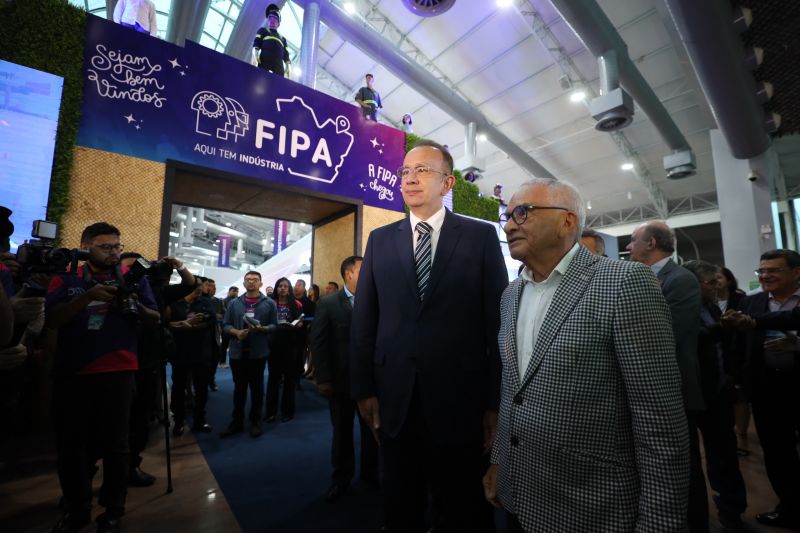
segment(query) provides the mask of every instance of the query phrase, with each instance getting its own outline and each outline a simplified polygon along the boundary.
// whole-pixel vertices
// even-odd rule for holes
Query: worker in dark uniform
[[[290,58],[286,39],[278,31],[280,24],[280,10],[276,4],[269,4],[266,10],[267,24],[268,28],[259,28],[253,44],[253,59],[259,67],[281,76],[290,75]]]
[[[382,107],[382,105],[379,93],[373,88],[374,78],[372,74],[366,74],[366,86],[360,88],[355,97],[356,102],[358,102],[361,107],[362,113],[365,119],[375,121],[377,121],[377,109]]]

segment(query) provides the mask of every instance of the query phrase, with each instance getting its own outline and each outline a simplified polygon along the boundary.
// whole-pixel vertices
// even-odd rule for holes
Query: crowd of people
[[[290,422],[296,417],[295,396],[300,377],[310,377],[329,404],[332,428],[330,503],[340,499],[356,476],[380,488],[384,501],[384,532],[494,532],[494,506],[506,514],[510,531],[709,531],[708,480],[721,526],[727,531],[743,531],[748,498],[738,459],[749,452],[746,437],[751,405],[768,478],[777,498],[775,509],[755,510],[758,523],[800,529],[800,458],[797,451],[799,400],[800,254],[784,248],[763,253],[756,271],[762,290],[745,296],[728,270],[701,260],[675,263],[675,234],[663,221],[648,221],[632,231],[629,262],[605,258],[603,236],[585,228],[584,201],[567,182],[535,179],[515,190],[500,218],[512,257],[522,262],[519,277],[510,283],[494,227],[453,214],[442,205],[454,182],[452,157],[441,144],[421,140],[406,156],[400,174],[409,217],[371,232],[364,255],[348,257],[341,264],[342,285],[329,281],[321,298],[319,287],[283,277],[264,290],[259,271],[245,273],[243,291],[231,286],[225,299],[217,299],[215,281],[194,275],[174,256],[152,263],[124,250],[119,229],[103,221],[86,227],[78,244],[85,255],[63,271],[37,271],[8,253],[9,222],[4,224],[0,276],[0,332],[5,408],[12,399],[23,363],[42,348],[41,337],[57,333],[52,358],[52,407],[63,515],[53,532],[74,532],[89,523],[95,463],[104,464],[97,531],[119,531],[128,487],[154,484],[141,458],[158,408],[164,359],[171,364],[171,417],[171,435],[213,431],[205,416],[217,369],[229,365],[234,384],[232,418],[219,437],[231,438],[247,429],[251,438],[262,437],[264,423]],[[362,451],[357,466],[352,426],[358,418]],[[181,281],[169,284],[174,271]]]

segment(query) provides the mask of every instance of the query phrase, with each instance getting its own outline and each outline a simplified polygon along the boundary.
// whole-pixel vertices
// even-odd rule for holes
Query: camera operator
[[[190,376],[193,381],[195,393],[192,432],[210,432],[213,428],[206,423],[206,414],[205,409],[208,397],[209,367],[212,357],[211,352],[212,338],[216,316],[211,300],[203,295],[203,285],[198,283],[193,291],[182,299],[170,304],[168,314],[169,320],[168,324],[173,334],[175,343],[175,352],[171,359],[173,384],[171,408],[174,416],[173,436],[183,435],[186,415],[187,382]]]
[[[141,469],[142,458],[141,454],[146,447],[150,432],[150,423],[159,404],[161,385],[160,375],[161,366],[166,358],[166,344],[172,334],[161,325],[165,323],[164,312],[167,306],[182,298],[194,290],[196,279],[178,259],[168,256],[152,264],[147,275],[158,309],[162,316],[161,324],[147,325],[143,323],[139,333],[138,354],[139,368],[135,375],[136,391],[131,409],[129,434],[130,450],[130,465],[127,485],[134,487],[145,487],[153,485],[156,478]],[[131,252],[121,254],[121,261],[124,266],[129,266],[135,261],[142,258],[140,254]],[[177,271],[181,278],[181,284],[169,285],[173,269]]]
[[[21,278],[22,268],[15,255],[10,253],[10,238],[15,228],[10,219],[12,211],[5,207],[0,206],[0,285],[6,297],[6,301],[11,313],[12,321],[2,319],[2,327],[12,329],[9,337],[0,343],[0,423],[5,429],[4,434],[9,435],[21,419],[20,399],[35,378],[35,369],[28,357],[29,353],[33,353],[44,325],[44,303],[43,290],[49,282],[49,277],[44,273],[30,274],[25,281]],[[31,287],[39,287],[38,291]]]
[[[159,318],[152,292],[145,277],[138,283],[136,292],[129,292],[123,277],[127,271],[120,264],[121,243],[119,229],[100,221],[87,227],[81,235],[81,247],[88,250],[90,258],[73,272],[55,275],[50,284],[46,300],[46,318],[48,327],[59,330],[54,365],[54,377],[52,401],[59,477],[63,494],[64,515],[54,528],[54,532],[77,531],[90,520],[92,492],[89,463],[92,449],[103,450],[103,482],[98,503],[107,509],[97,519],[99,532],[119,531],[125,504],[129,458],[128,434],[130,409],[134,388],[134,374],[137,367],[138,322],[158,323]]]

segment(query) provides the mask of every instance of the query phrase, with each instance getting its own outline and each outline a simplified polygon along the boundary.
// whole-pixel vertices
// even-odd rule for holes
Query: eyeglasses
[[[124,249],[124,245],[120,244],[113,245],[109,244],[105,244],[101,245],[91,245],[94,247],[99,249],[105,253],[109,253],[113,251],[116,251],[120,252]]]
[[[754,274],[758,277],[762,277],[766,276],[770,274],[774,274],[782,272],[788,270],[784,266],[779,268],[767,268],[755,269]]]
[[[722,284],[721,280],[715,279],[708,279],[710,280],[705,280],[701,282],[703,284],[710,287],[714,287],[719,286]]]
[[[413,168],[404,166],[399,168],[397,171],[397,175],[401,178],[401,181],[406,181],[413,176],[421,178],[434,174],[440,174],[448,177],[449,173],[437,170],[425,165],[418,165]]]
[[[528,217],[528,212],[538,210],[558,210],[571,211],[568,209],[563,207],[553,206],[538,206],[530,204],[528,205],[519,205],[514,208],[511,213],[505,212],[501,214],[499,220],[501,225],[505,226],[511,218],[518,225],[524,224]]]

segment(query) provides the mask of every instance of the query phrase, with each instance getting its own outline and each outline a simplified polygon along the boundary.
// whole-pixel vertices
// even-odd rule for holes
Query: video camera
[[[119,308],[123,315],[132,318],[138,317],[138,298],[132,295],[138,294],[142,279],[146,276],[158,279],[168,279],[172,272],[173,268],[170,264],[162,260],[150,261],[140,257],[133,262],[127,271],[124,275],[120,275],[116,281],[105,282],[106,284],[114,286],[118,288],[117,297],[117,303]]]
[[[78,261],[85,261],[89,259],[89,251],[81,249],[55,248],[55,240],[58,226],[54,223],[36,219],[33,223],[31,235],[32,239],[18,247],[16,257],[21,269],[22,280],[26,280],[30,274],[39,273],[50,275],[67,272],[69,266],[72,272],[76,271]]]

